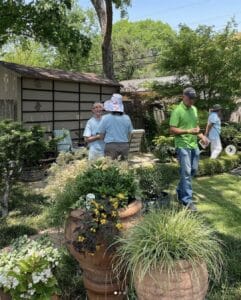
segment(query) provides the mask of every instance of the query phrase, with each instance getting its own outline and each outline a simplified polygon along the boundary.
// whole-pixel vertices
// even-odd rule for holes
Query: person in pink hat
[[[104,103],[104,107],[105,111],[110,112],[103,117],[99,126],[99,132],[102,139],[103,137],[105,144],[105,156],[111,157],[113,159],[127,159],[129,150],[129,140],[130,134],[133,129],[132,123],[128,115],[124,114],[124,107],[122,97],[120,94],[113,94],[110,100],[108,100]]]

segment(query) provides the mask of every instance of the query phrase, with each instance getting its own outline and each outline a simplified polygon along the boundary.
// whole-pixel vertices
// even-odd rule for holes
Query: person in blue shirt
[[[218,104],[216,104],[212,108],[208,118],[208,122],[206,128],[205,134],[208,138],[210,141],[211,150],[211,154],[210,158],[212,159],[216,159],[218,157],[222,150],[221,137],[220,139],[221,129],[221,120],[220,115],[221,117],[221,111],[222,107]]]
[[[104,156],[104,146],[105,148],[104,142],[101,138],[99,134],[99,127],[102,117],[103,109],[103,105],[100,103],[94,103],[93,107],[92,108],[93,117],[88,120],[83,134],[85,140],[88,144],[89,149],[89,153],[88,156],[89,160],[95,160],[99,158]]]
[[[104,108],[108,113],[102,119],[99,127],[99,131],[101,136],[104,140],[105,144],[105,156],[111,157],[113,159],[127,159],[129,150],[129,140],[130,134],[133,129],[132,123],[128,115],[124,114],[124,108],[121,94],[113,94],[110,100],[107,100],[104,104]]]

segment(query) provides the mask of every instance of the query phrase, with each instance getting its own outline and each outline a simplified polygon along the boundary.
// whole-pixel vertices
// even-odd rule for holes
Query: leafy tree
[[[200,26],[195,30],[183,25],[180,27],[180,31],[168,42],[169,47],[161,64],[166,70],[173,74],[177,74],[177,82],[184,84],[182,75],[186,75],[189,83],[198,91],[201,98],[211,100],[228,99],[241,94],[241,40],[238,34],[234,23],[230,22],[222,32],[216,32],[213,27],[205,26]]]
[[[169,25],[165,24],[160,21],[147,20],[135,22],[130,22],[127,20],[121,20],[113,25],[113,34],[114,64],[117,78],[121,80],[139,77],[143,77],[160,76],[164,71],[159,69],[157,63],[163,56],[167,48],[167,41],[174,36],[174,32]]]
[[[47,43],[63,51],[63,49],[67,49],[70,55],[76,54],[87,55],[91,45],[89,38],[82,34],[80,31],[70,24],[68,17],[68,12],[71,8],[72,0],[37,0],[33,1],[13,0],[7,0],[3,1],[0,1],[0,47],[15,37],[33,38],[35,40],[42,43]]]
[[[103,71],[105,76],[111,79],[114,79],[113,56],[111,39],[112,37],[113,13],[113,3],[116,8],[121,10],[122,15],[126,14],[125,13],[125,8],[131,4],[131,0],[91,0],[97,14],[101,30],[102,38],[102,57]]]
[[[38,42],[31,39],[21,39],[14,42],[10,43],[3,47],[3,52],[1,56],[1,60],[21,64],[32,66],[45,67],[52,67],[55,61],[56,52],[53,47],[47,47]]]

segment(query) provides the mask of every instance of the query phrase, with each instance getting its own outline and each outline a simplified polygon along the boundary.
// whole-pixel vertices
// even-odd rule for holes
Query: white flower
[[[13,272],[17,273],[15,274],[20,274],[20,270],[19,267],[14,267],[13,270]]]

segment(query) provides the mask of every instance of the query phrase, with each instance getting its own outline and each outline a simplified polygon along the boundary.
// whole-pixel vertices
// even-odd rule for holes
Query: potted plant
[[[181,299],[192,300],[203,300],[208,290],[208,269],[209,271],[209,278],[219,278],[221,272],[222,260],[222,253],[219,242],[215,236],[213,230],[208,227],[201,218],[185,210],[179,211],[164,210],[149,212],[140,223],[127,232],[125,236],[120,236],[117,241],[118,245],[117,253],[118,261],[115,267],[116,273],[125,270],[126,274],[131,275],[136,291],[139,300]]]
[[[65,215],[67,218],[65,229],[65,235],[68,247],[72,255],[78,260],[83,271],[84,282],[89,299],[119,299],[123,299],[124,295],[125,289],[115,277],[112,271],[112,260],[115,249],[109,246],[113,243],[113,237],[117,235],[121,229],[126,229],[132,226],[139,218],[142,206],[141,201],[136,200],[136,195],[137,185],[135,179],[134,173],[120,163],[111,161],[112,160],[104,159],[89,165],[84,172],[68,183],[63,192],[58,195],[52,211],[52,215],[57,221]]]
[[[170,197],[167,191],[171,183],[177,178],[176,173],[170,165],[162,164],[157,164],[150,167],[142,167],[137,170],[137,174],[139,181],[140,188],[142,192],[142,196],[144,201],[145,210],[147,211],[153,208],[159,208],[164,206],[168,206],[170,202]]]
[[[57,250],[52,247],[50,243],[45,240],[37,241],[29,240],[26,236],[20,238],[8,249],[0,252],[0,290],[1,299],[8,299],[17,300],[24,299],[41,300],[58,299],[57,295],[59,290],[56,279],[53,272],[59,261],[59,254]]]

